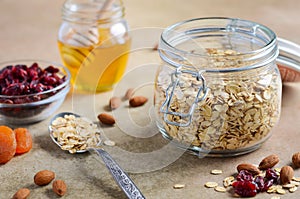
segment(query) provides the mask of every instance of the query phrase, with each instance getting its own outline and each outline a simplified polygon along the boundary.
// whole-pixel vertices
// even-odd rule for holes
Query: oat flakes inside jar
[[[279,119],[281,104],[281,91],[282,87],[280,75],[276,62],[278,51],[276,36],[272,30],[260,24],[244,20],[227,18],[201,18],[181,22],[169,27],[162,33],[159,48],[159,53],[163,62],[157,72],[155,88],[155,106],[157,117],[157,124],[164,137],[171,140],[179,146],[200,155],[219,156],[233,156],[250,152],[260,147],[262,143],[270,137],[272,129]]]

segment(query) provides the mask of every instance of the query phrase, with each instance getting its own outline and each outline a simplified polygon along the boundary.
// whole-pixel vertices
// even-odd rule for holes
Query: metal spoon
[[[77,153],[81,153],[89,151],[90,152],[95,151],[102,159],[108,169],[119,186],[124,192],[129,199],[143,199],[145,198],[142,194],[138,188],[130,178],[123,170],[113,159],[105,150],[99,147],[97,148],[90,148],[86,150],[82,150],[75,152]],[[50,135],[50,136],[55,143],[60,147],[62,146],[59,143],[53,135],[52,123],[55,119],[59,117],[63,117],[66,115],[73,115],[76,117],[81,117],[80,115],[68,112],[63,112],[56,115],[52,118],[48,127]],[[101,140],[98,144],[98,146],[102,145],[101,144]]]

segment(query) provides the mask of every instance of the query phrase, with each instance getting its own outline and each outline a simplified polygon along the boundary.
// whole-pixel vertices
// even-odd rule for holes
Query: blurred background
[[[146,27],[153,27],[164,28],[176,22],[183,20],[200,17],[218,16],[242,18],[264,24],[275,31],[279,37],[285,38],[300,44],[300,4],[299,0],[263,0],[265,1],[257,0],[246,1],[238,0],[143,0],[124,0],[124,4],[126,9],[126,17],[131,29]],[[36,57],[42,59],[51,60],[60,62],[60,58],[57,47],[56,39],[57,33],[61,20],[61,7],[64,1],[62,0],[38,0],[25,0],[21,1],[17,0],[0,0],[0,25],[1,29],[0,34],[0,60],[6,60],[18,58],[29,58]]]

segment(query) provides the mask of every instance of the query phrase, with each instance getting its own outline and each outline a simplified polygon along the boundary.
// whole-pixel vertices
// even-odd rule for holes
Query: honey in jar
[[[92,2],[88,1],[79,1],[67,0],[63,7],[63,21],[59,30],[58,39],[58,46],[64,65],[71,71],[71,81],[75,90],[84,91],[94,91],[98,92],[112,89],[115,84],[120,80],[126,68],[130,47],[131,40],[128,34],[127,22],[123,19],[124,13],[124,9],[121,1],[114,1],[111,4],[109,0]]]

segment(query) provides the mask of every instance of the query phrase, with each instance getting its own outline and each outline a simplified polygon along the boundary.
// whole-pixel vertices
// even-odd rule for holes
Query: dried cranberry
[[[37,72],[38,74],[39,76],[40,74],[42,71],[42,70],[37,63],[33,63],[28,69],[29,70],[33,70]]]
[[[255,180],[254,178],[254,183],[256,184],[257,188],[257,192],[264,192],[268,190],[268,188],[272,186],[273,185],[273,181],[272,179],[270,180],[265,178],[261,176],[256,176]]]
[[[2,89],[3,94],[6,95],[12,96],[13,95],[19,95],[23,93],[24,85],[19,83],[13,83],[7,86],[7,87]]]
[[[258,192],[262,192],[262,191],[264,188],[265,183],[264,178],[265,177],[260,176],[256,176],[254,180],[255,185],[256,183],[257,190]]]
[[[37,71],[32,69],[28,69],[27,72],[30,79],[35,80],[39,78],[38,76],[38,72]]]
[[[2,100],[1,98],[1,103],[12,104],[13,104],[13,101],[9,99],[6,99]]]
[[[58,73],[59,71],[59,69],[52,66],[49,66],[44,70],[51,73]]]
[[[26,103],[27,102],[25,98],[18,98],[14,100],[14,104],[19,104]]]
[[[238,181],[253,181],[253,177],[251,173],[249,171],[245,170],[241,170],[237,176],[236,179]]]
[[[56,85],[57,81],[54,77],[49,76],[45,76],[47,77],[44,77],[42,82],[46,85]]]
[[[267,191],[274,183],[274,181],[272,180],[265,180],[264,188],[263,188],[262,192],[265,191]]]
[[[13,80],[17,80],[21,82],[22,81],[26,80],[28,76],[27,73],[27,69],[26,65],[25,67],[22,65],[16,65],[18,66],[14,66],[11,71],[11,74],[13,78]]]
[[[257,193],[256,186],[252,181],[237,181],[232,184],[232,185],[235,189],[235,193],[236,193],[241,196],[244,197],[252,197],[256,196]]]
[[[269,169],[266,170],[266,172],[265,177],[270,180],[274,180],[272,181],[277,182],[279,177],[279,176],[274,170],[269,168]]]
[[[41,83],[37,83],[39,84],[35,84],[32,86],[32,90],[36,93],[39,93],[44,91],[47,90],[47,87]]]

